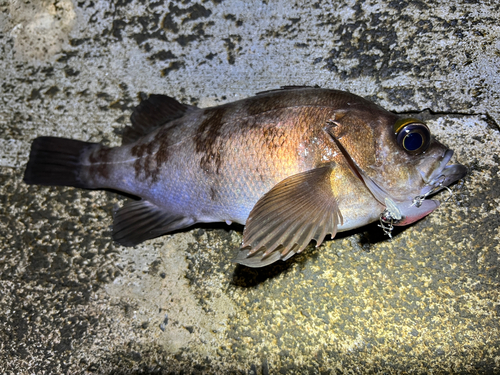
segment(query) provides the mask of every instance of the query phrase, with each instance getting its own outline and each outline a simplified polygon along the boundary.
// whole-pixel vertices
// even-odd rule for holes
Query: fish
[[[111,189],[137,198],[126,203],[114,213],[113,240],[124,246],[134,246],[144,241],[202,223],[226,222],[244,225],[242,244],[233,262],[250,267],[263,267],[280,260],[284,261],[301,252],[314,240],[316,248],[329,236],[379,221],[389,235],[393,225],[408,225],[428,215],[440,205],[429,196],[463,178],[468,172],[463,164],[449,164],[454,152],[432,137],[429,127],[421,120],[397,115],[360,96],[344,91],[303,86],[289,86],[259,93],[246,99],[207,108],[184,104],[166,95],[153,94],[139,104],[130,116],[131,124],[123,130],[122,145],[116,147],[70,139],[46,136],[33,140],[24,176],[25,184],[64,186],[89,189]]]

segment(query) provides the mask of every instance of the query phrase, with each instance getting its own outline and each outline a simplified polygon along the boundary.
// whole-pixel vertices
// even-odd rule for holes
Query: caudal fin
[[[32,144],[29,159],[24,176],[24,182],[28,184],[32,184],[58,186],[70,186],[84,188],[89,188],[90,186],[80,179],[80,172],[82,165],[80,160],[82,154],[90,147],[98,144],[63,138],[53,137],[39,137],[34,140]]]

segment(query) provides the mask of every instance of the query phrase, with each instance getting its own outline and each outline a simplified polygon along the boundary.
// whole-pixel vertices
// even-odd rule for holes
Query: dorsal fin
[[[312,86],[304,85],[291,85],[287,86],[282,86],[278,89],[272,89],[259,92],[256,93],[257,96],[276,92],[281,92],[289,90],[303,89],[310,88],[321,88],[317,85]]]
[[[130,118],[133,126],[129,126],[124,129],[122,139],[122,144],[129,144],[146,135],[157,128],[175,119],[182,117],[192,106],[185,105],[172,98],[165,95],[152,94],[148,99],[142,101],[135,109]]]

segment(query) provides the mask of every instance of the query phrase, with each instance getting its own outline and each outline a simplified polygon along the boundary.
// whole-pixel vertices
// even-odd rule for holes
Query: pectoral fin
[[[311,240],[315,240],[317,247],[321,244],[328,233],[335,237],[338,223],[343,221],[338,205],[338,201],[332,192],[330,178],[333,169],[330,165],[300,173],[287,178],[276,185],[258,201],[250,213],[243,235],[243,244],[235,262],[251,267],[261,267],[280,259],[285,260],[297,253],[301,253]]]
[[[191,218],[170,213],[145,200],[141,200],[127,203],[115,213],[113,228],[113,239],[122,245],[127,246],[134,246],[146,240],[157,237],[163,234],[184,228],[194,224],[196,222]]]

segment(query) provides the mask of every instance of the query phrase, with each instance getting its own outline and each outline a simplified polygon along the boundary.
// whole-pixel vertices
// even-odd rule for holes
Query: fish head
[[[407,225],[427,215],[439,206],[439,202],[426,198],[462,178],[468,173],[466,167],[460,164],[449,164],[454,152],[435,139],[429,128],[423,121],[413,118],[402,118],[375,105],[363,103],[365,105],[354,105],[347,110],[340,111],[333,120],[329,131],[354,171],[363,181],[374,197],[383,205],[398,211],[398,225]]]
[[[370,165],[366,164],[361,167],[382,189],[396,201],[402,202],[410,200],[417,196],[427,196],[444,188],[464,177],[467,172],[466,167],[460,164],[449,164],[454,152],[436,139],[431,133],[429,127],[423,121],[413,118],[394,118],[390,117],[382,130],[378,130],[378,137],[374,137],[375,158]]]
[[[402,211],[402,219],[395,225],[407,225],[422,218],[439,206],[439,201],[425,198],[434,194],[466,176],[467,168],[461,164],[449,164],[454,152],[438,141],[431,134],[427,125],[418,119],[408,118],[399,118],[394,125],[394,134],[397,146],[403,149],[406,154],[406,160],[400,168],[411,173],[412,178],[408,180],[408,186],[391,186],[387,187],[388,194],[393,194],[400,203],[399,206]],[[404,158],[404,154],[399,157]],[[417,194],[412,198],[412,194]]]

